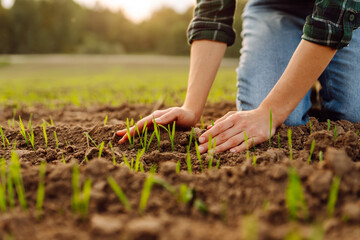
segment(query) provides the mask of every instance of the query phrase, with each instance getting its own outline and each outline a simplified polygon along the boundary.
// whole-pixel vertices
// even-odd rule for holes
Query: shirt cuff
[[[339,23],[335,23],[326,19],[319,17],[308,16],[305,24],[303,30],[303,34],[302,39],[315,43],[322,45],[331,47],[335,49],[341,49],[345,47],[350,43],[354,29],[356,29],[358,24],[356,24],[360,17],[353,11],[349,10],[345,11],[343,17]]]
[[[233,44],[235,40],[236,36],[235,32],[232,27],[228,26],[224,24],[216,23],[206,23],[202,22],[202,23],[195,24],[195,23],[190,24],[188,31],[188,40],[189,44],[191,44],[196,40],[209,40],[221,42],[226,43],[228,47],[229,46],[233,45]]]

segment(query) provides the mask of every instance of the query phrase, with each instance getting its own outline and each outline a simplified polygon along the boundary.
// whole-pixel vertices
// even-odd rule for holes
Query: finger
[[[227,119],[227,118],[237,112],[235,111],[231,111],[227,113],[222,117],[215,121],[214,125],[219,123]]]
[[[139,131],[143,131],[142,130],[146,123],[148,127],[149,122],[150,123],[152,123],[154,117],[158,117],[170,111],[172,109],[167,109],[165,110],[155,111],[153,114],[149,115],[136,123],[137,128],[138,126]],[[125,143],[128,138],[127,129],[125,129],[118,131],[116,134],[123,137],[119,142],[120,144]],[[135,132],[136,134],[135,127],[131,127],[129,130],[130,134],[130,136],[133,136]]]
[[[225,121],[221,123],[217,125],[216,125],[209,130],[208,130],[203,134],[200,136],[199,141],[202,144],[207,142],[210,134],[214,137],[230,128],[234,125],[232,121]]]
[[[180,111],[176,109],[173,109],[167,113],[155,119],[155,120],[157,124],[165,125],[176,120],[177,120],[178,117],[180,113]]]
[[[218,145],[218,146],[225,142],[232,137],[236,135],[241,133],[243,131],[240,128],[235,125],[234,127],[228,129],[222,133],[221,133],[214,138],[215,140],[216,138],[216,145]]]
[[[228,140],[221,144],[216,146],[215,151],[216,152],[223,152],[227,150],[231,149],[243,143],[245,139],[244,137],[244,133],[242,132],[238,134],[228,139]]]
[[[244,141],[243,143],[238,146],[235,147],[230,149],[230,152],[237,153],[247,150],[246,142]],[[263,138],[258,137],[254,137],[250,139],[249,140],[249,148],[254,144],[256,145],[261,143],[265,141]]]

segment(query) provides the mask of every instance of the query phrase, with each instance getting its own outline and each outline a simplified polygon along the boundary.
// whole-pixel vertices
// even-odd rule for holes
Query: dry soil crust
[[[213,169],[202,173],[193,145],[191,151],[193,174],[187,173],[186,148],[189,142],[190,132],[177,130],[175,140],[175,151],[172,153],[169,138],[166,132],[161,133],[162,144],[159,152],[155,139],[141,160],[147,172],[155,163],[158,167],[157,177],[163,179],[177,190],[181,184],[186,184],[194,190],[194,197],[188,204],[180,203],[171,193],[161,186],[155,185],[152,190],[145,214],[139,214],[136,210],[127,212],[107,183],[107,176],[113,176],[127,196],[133,209],[138,208],[143,186],[148,173],[136,173],[121,164],[123,154],[130,158],[135,157],[140,145],[138,141],[134,150],[128,144],[119,146],[113,132],[124,127],[126,118],[133,118],[137,119],[150,113],[161,106],[145,105],[124,105],[117,107],[77,108],[68,106],[62,110],[52,111],[39,107],[22,109],[18,112],[26,124],[32,112],[36,152],[27,146],[17,127],[13,128],[8,126],[8,119],[12,119],[13,112],[11,108],[0,109],[0,122],[11,145],[17,142],[16,151],[20,158],[23,177],[29,209],[25,213],[18,205],[14,210],[0,214],[0,240],[13,235],[16,239],[246,239],[245,235],[255,229],[258,233],[258,239],[283,239],[291,233],[296,233],[306,239],[312,239],[315,230],[323,229],[326,239],[357,239],[360,235],[360,168],[359,137],[356,133],[360,128],[360,124],[353,124],[346,121],[331,122],[330,131],[327,131],[327,124],[312,118],[312,135],[308,125],[292,127],[294,160],[290,161],[287,134],[288,126],[283,126],[278,129],[280,136],[280,149],[277,137],[273,137],[270,149],[267,143],[257,146],[255,151],[251,150],[250,156],[256,155],[257,167],[253,166],[244,153],[238,154],[227,153],[216,154]],[[309,213],[309,219],[300,218],[296,221],[289,221],[285,197],[290,167],[296,168],[301,180]],[[72,166],[77,163],[81,165],[81,182],[86,178],[92,178],[92,190],[88,218],[84,221],[71,211],[72,179]],[[43,161],[47,161],[44,216],[41,220],[37,220],[35,208],[38,179],[38,164]],[[225,102],[207,106],[204,116],[204,124],[210,124],[210,120],[215,120],[227,112],[236,109],[233,104]],[[333,217],[328,218],[326,206],[332,181],[334,175],[341,176],[339,195]],[[98,159],[98,150],[86,138],[83,132],[88,132],[97,144],[112,142],[114,146],[117,165],[113,165],[113,155],[106,143],[101,159]],[[48,148],[46,148],[41,125],[43,119],[50,122],[50,115],[54,121],[54,126],[47,126]],[[312,139],[317,140],[311,164],[307,163]],[[10,160],[11,148],[0,149],[0,156]],[[195,199],[203,201],[207,209],[203,212],[196,207]],[[208,166],[209,155],[204,154],[202,158],[204,166]],[[56,130],[59,141],[59,148],[57,148],[53,133]],[[176,175],[176,164],[179,160],[182,171]],[[319,152],[324,152],[324,162],[319,162]],[[221,159],[219,170],[214,169],[218,159]],[[333,140],[335,125],[337,129],[337,141]],[[103,122],[106,115],[110,117],[105,127]],[[194,131],[198,137],[202,130],[198,128]],[[63,156],[67,163],[63,165]]]

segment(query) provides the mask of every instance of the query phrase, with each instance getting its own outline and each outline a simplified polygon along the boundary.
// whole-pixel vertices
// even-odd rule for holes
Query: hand
[[[198,120],[196,114],[192,111],[183,107],[175,107],[164,110],[158,110],[137,122],[136,124],[140,132],[141,132],[146,122],[146,126],[153,125],[153,119],[155,116],[155,122],[158,124],[165,125],[174,121],[176,121],[176,125],[183,128],[188,128],[195,125]],[[115,133],[119,136],[123,136],[119,142],[121,145],[127,141],[128,137],[126,128]],[[136,134],[135,125],[129,129],[130,131],[130,135],[132,136]]]
[[[200,153],[208,152],[208,147],[209,135],[212,134],[212,143],[216,138],[216,145],[215,152],[222,152],[230,149],[231,152],[240,152],[247,149],[244,134],[246,132],[248,139],[249,148],[254,145],[262,143],[270,138],[270,112],[259,108],[254,110],[237,112],[236,110],[228,113],[214,123],[214,126],[209,126],[207,131],[199,137],[200,144],[199,149]],[[275,135],[276,127],[281,124],[273,124],[271,136]]]

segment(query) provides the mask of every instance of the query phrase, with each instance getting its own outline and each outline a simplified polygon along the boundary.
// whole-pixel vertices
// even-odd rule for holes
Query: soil
[[[117,145],[119,138],[114,135],[115,131],[125,127],[126,118],[137,119],[165,106],[160,104],[148,105],[122,105],[117,107],[103,106],[83,108],[69,106],[59,110],[50,110],[40,106],[18,109],[15,120],[20,114],[26,127],[31,114],[35,138],[35,152],[24,140],[16,123],[14,127],[9,126],[8,120],[13,118],[13,111],[10,107],[0,109],[0,123],[11,147],[0,148],[0,157],[10,160],[13,146],[16,140],[16,152],[20,159],[28,209],[24,212],[17,203],[15,208],[0,214],[0,239],[186,239],[284,239],[296,235],[302,237],[297,239],[357,239],[360,235],[360,166],[359,123],[354,124],[344,120],[331,123],[330,132],[326,123],[311,117],[312,133],[309,124],[292,128],[293,160],[290,159],[288,143],[288,127],[284,125],[277,130],[280,137],[280,148],[277,136],[273,137],[271,143],[263,143],[250,151],[250,160],[254,154],[258,163],[255,167],[244,153],[236,154],[228,152],[215,154],[212,170],[207,169],[210,158],[207,154],[202,155],[202,163],[206,169],[202,173],[193,144],[190,151],[193,174],[188,173],[186,161],[186,147],[189,143],[190,130],[176,130],[175,150],[171,152],[171,146],[167,132],[162,130],[160,152],[155,139],[140,160],[146,173],[130,171],[123,163],[123,154],[129,159],[134,158],[141,147],[138,138],[133,149],[129,144]],[[88,178],[93,181],[88,215],[85,220],[71,210],[72,182],[72,169],[75,164],[80,164],[81,182]],[[289,168],[295,169],[300,177],[309,215],[300,215],[295,221],[289,218],[286,200]],[[185,183],[192,191],[193,195],[187,203],[183,203],[172,193],[158,183],[153,186],[145,212],[139,213],[138,208],[145,180],[153,166],[157,167],[156,178],[168,182],[176,191]],[[222,102],[208,105],[203,115],[205,126],[235,108],[234,103]],[[39,163],[47,161],[43,217],[39,218],[36,209]],[[334,175],[340,177],[341,181],[336,206],[332,218],[327,215],[327,204]],[[127,211],[106,181],[109,176],[113,177],[123,190],[134,210]],[[50,122],[50,115],[54,122],[54,126],[47,126],[48,146],[46,149],[42,126],[43,120]],[[102,158],[98,158],[99,150],[85,136],[84,131],[98,144],[105,142]],[[313,138],[316,142],[311,162],[307,163]],[[194,132],[197,137],[204,131],[199,123]],[[113,164],[113,154],[107,142],[113,143],[116,165]],[[181,172],[176,174],[177,162],[180,162]],[[59,148],[54,138],[53,131],[57,132]],[[323,161],[319,161],[319,152],[323,152]],[[220,168],[216,169],[217,160],[220,159]],[[109,118],[105,126],[104,121],[106,114]],[[336,142],[334,132],[335,125],[337,130]],[[204,205],[199,207],[201,201]]]

